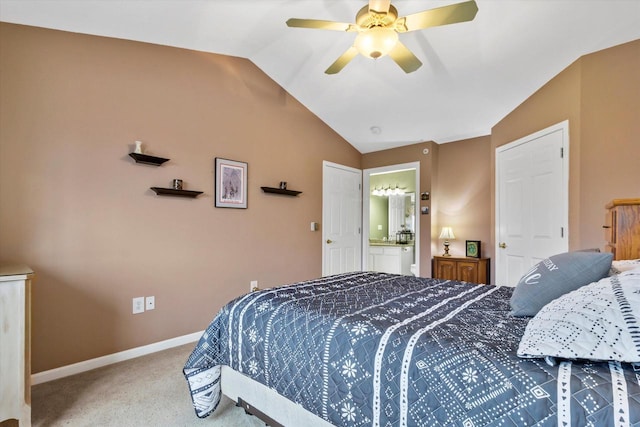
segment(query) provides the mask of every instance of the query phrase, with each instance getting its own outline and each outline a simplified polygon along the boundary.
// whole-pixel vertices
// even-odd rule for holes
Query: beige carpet
[[[229,427],[261,427],[266,425],[255,417],[245,414],[243,409],[235,407],[234,403],[225,397],[214,414],[204,419],[197,418],[193,409],[186,381],[182,374],[182,368],[195,343],[167,350],[32,387],[32,423],[34,427],[65,426],[186,426]]]

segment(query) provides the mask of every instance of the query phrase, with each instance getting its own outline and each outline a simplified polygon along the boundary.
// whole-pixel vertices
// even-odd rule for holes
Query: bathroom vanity
[[[378,243],[369,242],[369,260],[368,264],[369,270],[388,273],[408,275],[412,274],[411,267],[414,261],[414,244]]]

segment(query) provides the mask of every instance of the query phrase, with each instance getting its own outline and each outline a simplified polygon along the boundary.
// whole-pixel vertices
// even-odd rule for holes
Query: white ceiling
[[[0,21],[148,42],[248,58],[280,85],[362,153],[432,140],[441,143],[489,134],[492,126],[558,73],[582,55],[640,38],[640,0],[477,0],[479,11],[474,21],[401,34],[400,39],[424,64],[414,73],[406,74],[388,57],[373,60],[358,56],[337,75],[325,75],[324,70],[353,43],[356,34],[286,27],[285,22],[290,17],[354,22],[356,12],[367,4],[365,0],[0,0]],[[434,0],[395,0],[400,16],[459,2]],[[379,133],[371,132],[377,126]]]

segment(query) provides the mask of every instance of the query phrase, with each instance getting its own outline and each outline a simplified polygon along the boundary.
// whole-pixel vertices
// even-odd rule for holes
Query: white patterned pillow
[[[581,359],[603,361],[640,362],[640,267],[617,275],[605,278],[564,295],[546,305],[529,321],[518,349],[518,356],[525,358],[557,357],[567,359]]]
[[[633,259],[629,260],[612,260],[611,267],[609,275],[619,274],[623,272],[628,271],[640,267],[640,259]]]

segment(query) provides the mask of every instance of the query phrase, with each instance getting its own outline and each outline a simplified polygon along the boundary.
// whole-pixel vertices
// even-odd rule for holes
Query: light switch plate
[[[139,314],[144,312],[145,310],[145,298],[143,297],[134,297],[132,301],[132,313],[135,314]]]

